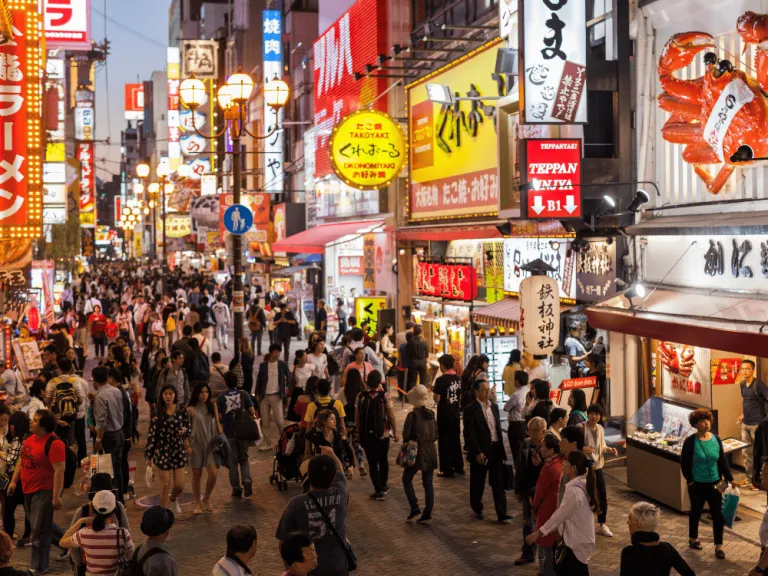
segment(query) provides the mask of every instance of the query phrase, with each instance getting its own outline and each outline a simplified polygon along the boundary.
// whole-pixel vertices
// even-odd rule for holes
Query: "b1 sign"
[[[527,192],[527,219],[548,218],[581,218],[581,139],[528,139],[522,141],[525,147],[526,173],[526,181],[535,185]]]
[[[46,48],[64,48],[72,50],[91,50],[90,0],[44,0],[44,24]]]
[[[587,33],[586,26],[586,0],[530,0],[520,4],[523,25],[519,27],[521,36],[520,44],[524,49],[520,73],[524,77],[520,85],[520,108],[525,124],[563,123],[570,124],[587,123],[586,81]]]

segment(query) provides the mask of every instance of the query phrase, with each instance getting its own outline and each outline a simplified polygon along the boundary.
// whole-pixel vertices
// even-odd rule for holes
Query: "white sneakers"
[[[613,537],[613,533],[612,532],[606,524],[601,524],[596,531],[596,534],[606,537]]]
[[[180,515],[182,514],[182,510],[180,504],[178,500],[171,502],[172,506],[172,511],[173,511],[175,515]]]

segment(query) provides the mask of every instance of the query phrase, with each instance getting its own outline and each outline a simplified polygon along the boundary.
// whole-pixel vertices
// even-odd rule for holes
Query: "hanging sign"
[[[342,256],[338,256],[338,276],[347,276],[351,275],[358,276],[362,276],[364,272],[363,263],[363,256],[349,256],[346,255]]]
[[[182,40],[182,71],[185,77],[187,77],[193,74],[199,78],[217,78],[218,41],[214,40]]]
[[[264,150],[263,167],[265,180],[263,188],[266,192],[278,193],[283,191],[285,175],[283,168],[284,158],[284,142],[285,138],[283,130],[274,131],[283,124],[283,108],[276,109],[266,104],[263,108],[262,135],[264,139]],[[264,85],[275,79],[283,78],[282,31],[282,14],[280,10],[262,10],[263,51],[263,81]]]
[[[78,142],[76,145],[76,154],[81,166],[80,173],[80,222],[81,228],[93,228],[96,222],[95,205],[95,194],[96,188],[95,175],[94,142]]]
[[[455,300],[470,301],[476,299],[477,295],[476,273],[474,267],[470,265],[460,265],[419,262],[416,271],[417,277],[416,281],[418,294]]]
[[[587,123],[586,72],[587,44],[586,11],[586,0],[537,0],[519,4],[524,24],[519,27],[521,37],[520,44],[524,49],[520,75],[524,77],[520,85],[520,107],[525,124],[565,123],[565,124]]]
[[[523,280],[520,286],[520,299],[521,303],[520,326],[522,333],[523,350],[537,356],[547,356],[558,346],[560,331],[560,305],[558,284],[554,279],[548,276],[532,276]]]
[[[581,200],[581,139],[528,139],[522,141],[525,147],[526,181],[534,184],[533,188],[527,191],[527,219],[551,219],[580,218],[582,213]]]
[[[387,187],[396,178],[403,166],[407,156],[406,140],[403,132],[398,123],[384,112],[363,109],[352,113],[341,120],[334,128],[331,135],[329,148],[332,167],[337,176],[348,185],[365,190],[373,190]]]

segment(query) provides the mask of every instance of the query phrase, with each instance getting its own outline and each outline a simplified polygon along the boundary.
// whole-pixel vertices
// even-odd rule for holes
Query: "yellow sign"
[[[66,158],[65,142],[59,143],[46,143],[45,162],[65,162]]]
[[[191,218],[189,214],[167,214],[166,216],[168,228],[166,235],[169,238],[180,238],[188,236],[192,233]],[[158,218],[157,223],[158,237],[161,241],[163,225],[162,218]]]
[[[387,298],[382,296],[375,296],[373,297],[357,297],[355,300],[355,313],[358,327],[361,327],[364,320],[368,320],[369,324],[369,334],[372,335],[378,333],[378,311],[386,308],[387,304]]]
[[[143,249],[142,242],[142,235],[138,233],[134,233],[133,242],[133,257],[141,257],[143,252],[142,247]]]
[[[475,216],[495,216],[498,212],[497,134],[495,122],[495,103],[491,99],[507,93],[503,79],[499,83],[491,76],[495,71],[497,47],[502,40],[495,40],[477,49],[406,87],[409,134],[409,170],[408,213],[411,221],[417,221]],[[452,105],[435,103],[428,98],[427,88],[430,83],[447,86],[456,97],[482,99],[460,100]]]
[[[359,110],[346,116],[334,128],[330,137],[329,146],[331,164],[337,176],[348,185],[362,190],[373,190],[386,187],[397,177],[407,158],[407,148],[405,136],[398,123],[387,114],[376,110]]]

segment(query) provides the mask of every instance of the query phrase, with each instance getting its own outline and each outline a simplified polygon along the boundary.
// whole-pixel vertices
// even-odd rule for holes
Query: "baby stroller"
[[[288,480],[295,480],[296,483],[301,483],[304,479],[300,471],[301,458],[304,453],[304,431],[299,424],[294,423],[285,427],[277,444],[273,467],[273,471],[270,477],[270,484],[276,484],[280,491],[288,490]]]

